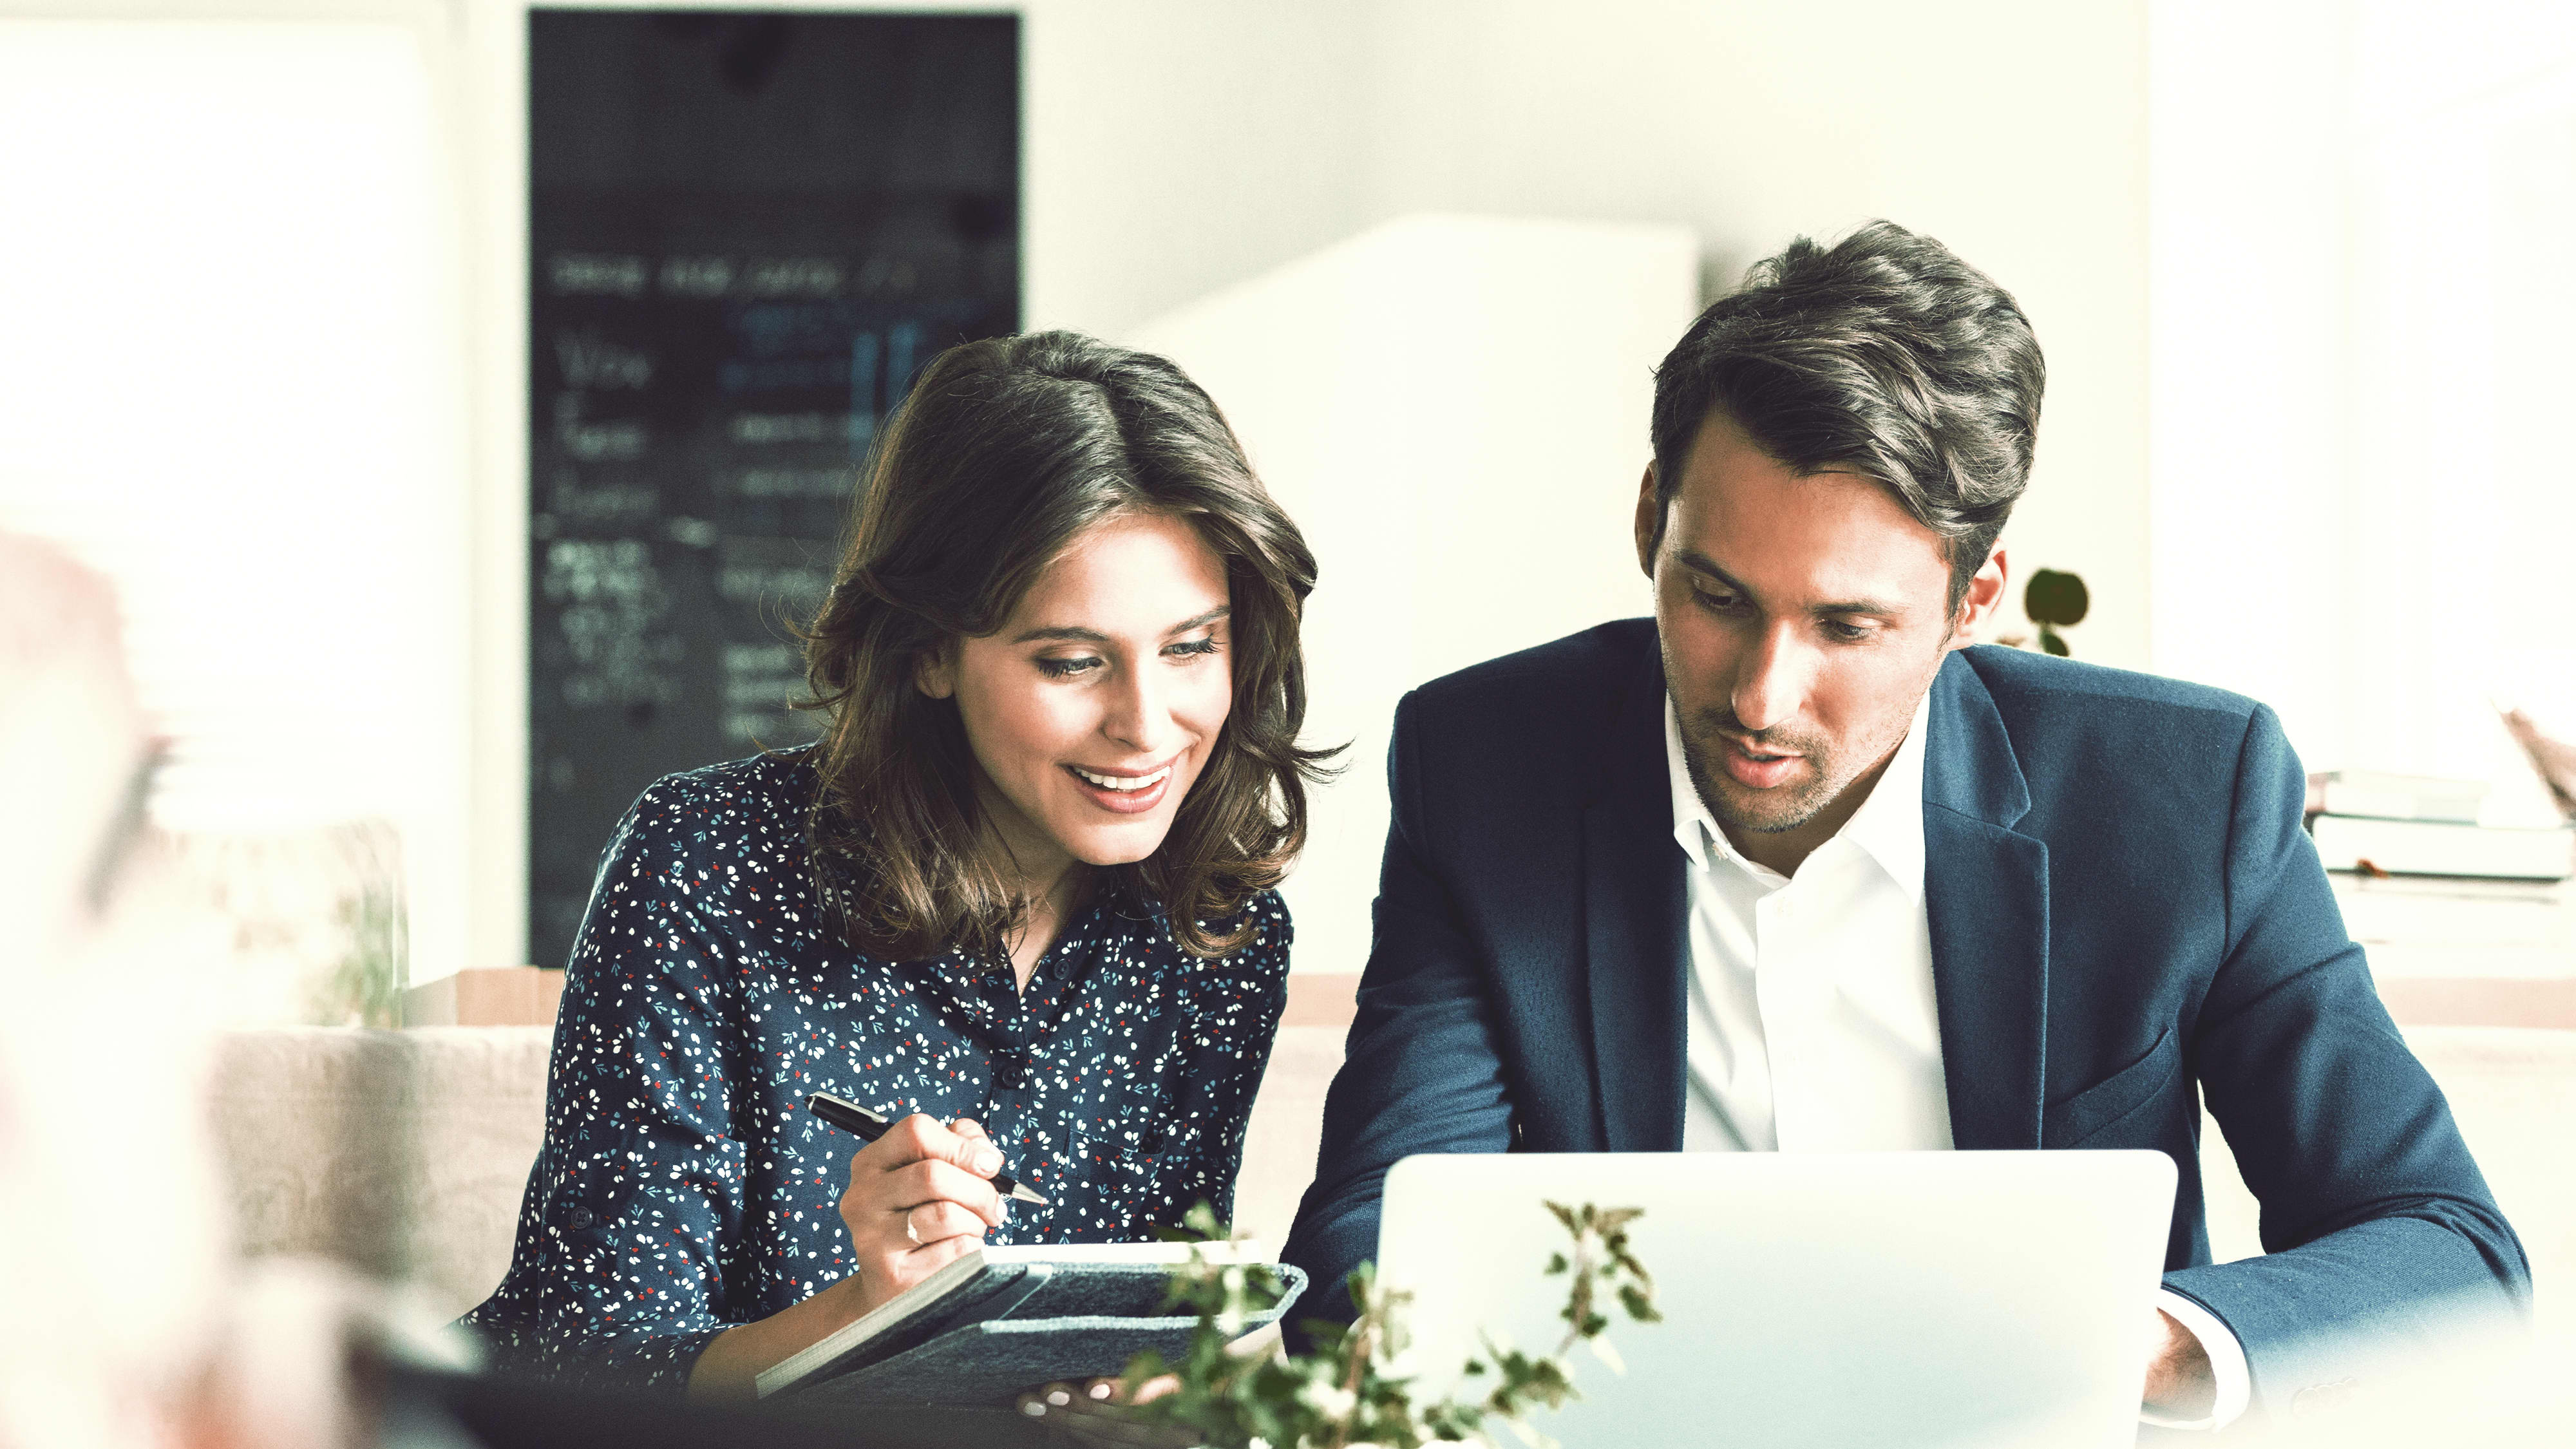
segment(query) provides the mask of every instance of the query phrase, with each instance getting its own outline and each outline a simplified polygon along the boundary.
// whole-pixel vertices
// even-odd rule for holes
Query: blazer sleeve
[[[2419,1352],[2467,1316],[2518,1314],[2528,1302],[2530,1269],[2520,1243],[2497,1208],[2436,1086],[2409,1049],[2376,995],[2363,950],[2349,939],[2302,819],[2305,777],[2271,710],[2255,709],[2239,757],[2226,851],[2225,954],[2201,1007],[2192,1044],[2204,1095],[2261,1207],[2262,1257],[2168,1273],[2165,1286],[2211,1310],[2245,1347],[2256,1405],[2282,1413],[2306,1390],[2344,1385]]]
[[[1491,1021],[1489,969],[1461,917],[1451,885],[1438,864],[1438,823],[1426,817],[1422,772],[1424,730],[1417,695],[1408,695],[1397,709],[1389,754],[1390,825],[1374,912],[1372,949],[1360,983],[1343,1065],[1328,1092],[1315,1181],[1305,1195],[1282,1257],[1308,1272],[1311,1287],[1298,1315],[1349,1321],[1353,1311],[1346,1284],[1353,1269],[1376,1256],[1382,1179],[1393,1162],[1416,1153],[1498,1153],[1512,1146],[1512,1113]]]

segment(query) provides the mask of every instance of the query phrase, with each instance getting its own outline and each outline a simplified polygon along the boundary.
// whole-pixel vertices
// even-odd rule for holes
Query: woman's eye
[[[1210,656],[1219,653],[1219,644],[1213,636],[1203,639],[1178,643],[1166,647],[1164,652],[1167,656],[1181,659]]]
[[[1095,657],[1074,658],[1040,658],[1036,662],[1041,672],[1051,678],[1064,679],[1088,672],[1100,666],[1103,661]]]

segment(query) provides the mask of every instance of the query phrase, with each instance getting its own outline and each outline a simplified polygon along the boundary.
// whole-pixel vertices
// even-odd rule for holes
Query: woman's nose
[[[1171,736],[1172,728],[1167,701],[1148,670],[1126,670],[1111,691],[1109,709],[1103,721],[1103,733],[1113,741],[1141,753],[1152,754]]]

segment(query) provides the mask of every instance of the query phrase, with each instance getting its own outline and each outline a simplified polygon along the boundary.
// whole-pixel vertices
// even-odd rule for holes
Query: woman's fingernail
[[[1088,1396],[1094,1400],[1106,1400],[1110,1398],[1115,1390],[1113,1385],[1106,1383],[1099,1383],[1091,1386],[1088,1391]]]
[[[1042,1417],[1046,1412],[1046,1406],[1042,1403],[1032,1400],[1022,1403],[1022,1412],[1029,1417]]]
[[[980,1176],[989,1177],[1000,1170],[1002,1163],[999,1154],[988,1148],[981,1148],[976,1151],[971,1160],[971,1171]]]
[[[1072,1400],[1070,1394],[1063,1390],[1059,1389],[1048,1392],[1046,1396],[1046,1404],[1056,1407],[1068,1406]]]

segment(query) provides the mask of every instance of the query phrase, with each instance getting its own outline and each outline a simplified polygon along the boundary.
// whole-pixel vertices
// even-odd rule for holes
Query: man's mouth
[[[1788,780],[1804,757],[1794,753],[1766,751],[1744,742],[1724,739],[1720,757],[1728,776],[1744,787],[1758,790],[1775,788]]]

